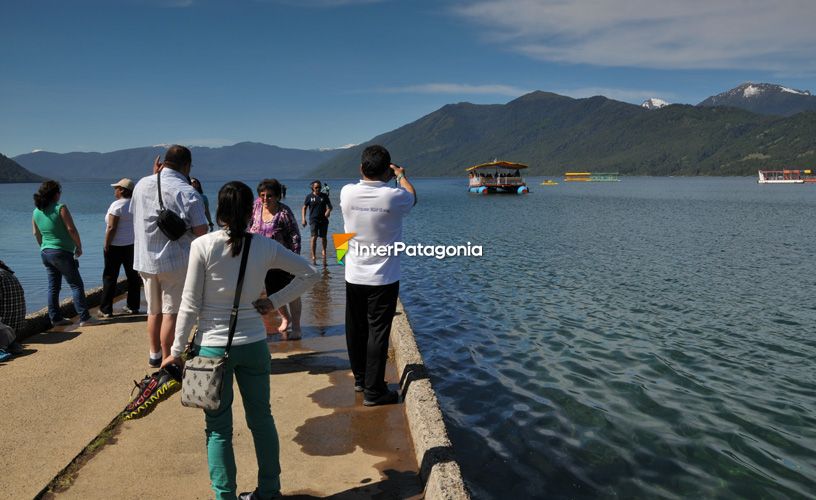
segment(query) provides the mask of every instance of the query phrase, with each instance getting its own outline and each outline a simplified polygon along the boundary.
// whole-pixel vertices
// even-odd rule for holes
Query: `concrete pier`
[[[98,326],[57,328],[22,340],[26,353],[0,365],[0,408],[5,432],[0,444],[0,498],[185,498],[211,498],[204,440],[203,411],[182,407],[176,394],[144,419],[110,425],[129,399],[133,381],[148,373],[145,316],[119,316]],[[392,352],[387,379],[395,390],[401,384],[406,404],[369,408],[362,406],[362,395],[353,391],[353,379],[348,368],[343,325],[344,295],[341,270],[333,269],[304,299],[304,339],[285,342],[270,334],[268,344],[273,361],[271,404],[280,438],[283,494],[297,498],[468,498],[439,413],[418,410],[416,399],[428,400],[429,382],[416,379],[417,355]],[[257,471],[250,432],[245,422],[238,390],[232,411],[239,491],[253,490]],[[392,342],[399,347],[414,337],[402,310],[395,320]],[[410,360],[412,375],[396,362],[401,357]],[[417,420],[416,413],[432,413],[432,422]]]

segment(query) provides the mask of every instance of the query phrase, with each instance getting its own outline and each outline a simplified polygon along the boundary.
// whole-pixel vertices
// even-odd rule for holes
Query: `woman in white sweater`
[[[239,499],[261,499],[272,498],[280,494],[279,441],[269,402],[271,362],[264,325],[256,307],[263,310],[289,303],[310,288],[319,278],[317,271],[305,259],[290,251],[274,240],[253,234],[250,247],[235,331],[225,371],[220,408],[213,411],[205,410],[206,434],[209,470],[213,490],[217,499],[236,499],[236,468],[232,445],[232,429],[233,373],[241,391],[248,426],[252,433],[258,462],[258,485],[254,492],[240,494]],[[199,324],[195,343],[200,356],[214,357],[223,355],[228,337],[230,315],[239,273],[243,240],[251,218],[254,198],[252,190],[242,182],[232,181],[219,190],[216,217],[223,229],[202,236],[193,241],[171,354],[163,361],[163,366],[172,363],[181,364],[181,357],[194,324]],[[281,269],[296,277],[287,286],[260,303],[257,299],[264,288],[264,278],[269,268]]]

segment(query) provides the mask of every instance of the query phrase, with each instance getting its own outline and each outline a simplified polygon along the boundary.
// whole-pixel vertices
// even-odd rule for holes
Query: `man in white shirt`
[[[148,318],[147,325],[150,347],[149,365],[155,367],[160,366],[162,359],[169,355],[174,336],[176,319],[183,290],[192,240],[198,236],[206,234],[208,228],[201,195],[191,186],[188,177],[192,166],[191,151],[184,146],[174,145],[167,150],[163,164],[157,158],[154,164],[154,171],[159,173],[142,178],[134,188],[131,204],[134,228],[134,261],[133,268],[139,272],[144,282]],[[177,240],[170,240],[159,228],[157,223],[160,206],[157,179],[161,175],[161,196],[165,208],[177,214],[185,223],[188,230]]]
[[[389,390],[384,378],[390,331],[399,291],[400,263],[398,255],[379,256],[374,252],[359,252],[360,247],[391,246],[402,239],[402,220],[416,203],[416,191],[406,177],[404,169],[391,163],[390,154],[383,146],[373,145],[363,151],[360,169],[363,179],[356,184],[349,184],[342,188],[340,198],[345,233],[355,233],[345,258],[346,302],[346,340],[351,367],[355,380],[355,391],[364,393],[364,405],[373,406],[398,402],[398,393]],[[387,183],[395,178],[400,188],[389,187]]]

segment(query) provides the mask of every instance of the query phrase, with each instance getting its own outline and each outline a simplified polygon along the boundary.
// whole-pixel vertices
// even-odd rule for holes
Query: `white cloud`
[[[260,3],[274,3],[304,7],[339,7],[353,5],[380,3],[388,0],[253,0]]]
[[[159,6],[167,8],[183,8],[190,7],[194,5],[194,0],[159,0]]]
[[[424,84],[385,88],[378,89],[380,92],[389,93],[403,93],[436,94],[475,95],[475,94],[500,95],[516,97],[527,93],[531,91],[508,85],[498,84],[477,85],[454,83],[428,83]]]
[[[715,68],[784,71],[810,71],[816,69],[812,48],[816,43],[813,21],[816,17],[816,2],[810,0],[475,0],[454,7],[455,14],[483,27],[487,40],[504,45],[534,58],[548,61],[606,66],[675,69]]]

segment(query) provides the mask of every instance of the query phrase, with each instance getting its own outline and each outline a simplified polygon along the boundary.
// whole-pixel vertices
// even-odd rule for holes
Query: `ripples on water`
[[[460,463],[476,497],[620,498],[702,498],[810,497],[816,488],[816,387],[814,383],[816,268],[812,253],[816,246],[812,218],[816,204],[816,186],[759,186],[751,179],[679,179],[626,178],[620,183],[540,185],[535,181],[530,196],[473,196],[464,192],[465,179],[418,181],[420,203],[407,221],[405,241],[412,244],[483,244],[483,258],[405,258],[401,294],[441,399]],[[45,277],[30,232],[31,193],[37,186],[0,186],[0,258],[14,264],[32,301],[44,304]],[[101,273],[101,214],[108,206],[109,187],[74,182],[64,191],[85,242],[82,273],[89,286],[98,284]],[[212,201],[219,183],[205,183]],[[339,216],[329,230],[341,232]],[[289,200],[295,209],[301,198],[293,194]],[[339,184],[334,183],[333,198],[339,197]]]
[[[406,239],[425,243],[481,243],[485,257],[445,260],[406,258],[401,292],[450,422],[454,444],[470,485],[478,497],[768,497],[806,497],[816,489],[816,394],[813,371],[816,343],[812,337],[816,314],[811,213],[816,205],[816,186],[757,186],[752,179],[644,179],[617,183],[538,187],[527,197],[478,197],[462,193],[459,180],[421,183],[420,204],[410,218]]]

